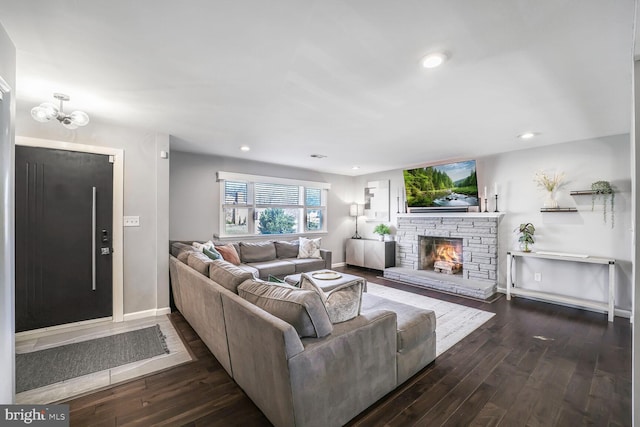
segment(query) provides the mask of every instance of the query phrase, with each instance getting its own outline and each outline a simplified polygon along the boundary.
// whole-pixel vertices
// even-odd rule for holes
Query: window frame
[[[219,204],[219,233],[215,236],[222,239],[245,238],[264,238],[268,236],[275,236],[292,237],[304,235],[328,234],[328,193],[331,184],[320,182],[296,180],[284,178],[270,177],[224,172],[217,172],[217,178],[220,193]],[[292,209],[297,211],[297,228],[294,233],[260,234],[257,228],[257,210],[267,208]],[[299,196],[297,205],[285,204],[256,204],[256,183],[271,185],[288,185],[298,187]],[[247,233],[227,233],[226,214],[228,209],[247,209]],[[226,203],[226,181],[243,182],[247,184],[247,203],[230,204]],[[320,230],[309,229],[307,221],[308,211],[319,210],[321,218],[321,226]],[[315,189],[320,190],[320,205],[307,205],[307,189]]]

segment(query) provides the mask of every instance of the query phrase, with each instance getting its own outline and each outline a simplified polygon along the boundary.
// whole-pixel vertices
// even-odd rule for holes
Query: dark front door
[[[113,165],[107,155],[85,153],[52,149],[16,146],[16,278],[15,307],[17,332],[108,316],[112,316],[112,258],[111,254],[113,181]]]

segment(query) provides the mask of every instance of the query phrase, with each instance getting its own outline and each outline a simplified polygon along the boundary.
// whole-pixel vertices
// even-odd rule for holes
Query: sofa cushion
[[[292,259],[288,259],[295,265],[295,272],[297,273],[310,272],[316,270],[321,270],[325,268],[325,263],[324,259],[320,258],[321,259],[313,258],[296,258]]]
[[[241,264],[237,266],[237,267],[245,271],[246,271],[250,272],[253,276],[255,278],[260,278],[260,271],[256,268],[246,264]]]
[[[259,262],[247,264],[259,270],[260,272],[260,278],[266,278],[270,275],[277,276],[283,276],[295,273],[295,266],[293,263],[286,260],[273,260],[271,261]]]
[[[252,279],[253,275],[252,273],[221,259],[219,260],[212,261],[209,270],[209,278],[234,293],[238,293],[237,288],[243,282],[248,279]]]
[[[232,244],[225,244],[227,245],[215,246],[215,248],[222,256],[224,260],[229,262],[235,265],[239,265],[241,263],[238,252],[237,253],[236,247]]]
[[[266,242],[239,242],[240,252],[240,256],[242,263],[248,263],[268,261],[276,259],[276,249],[274,243],[270,241]]]
[[[191,246],[191,250],[186,250],[182,251],[178,254],[176,258],[187,265],[188,257],[191,253],[199,253],[199,251],[192,247]]]
[[[180,242],[173,242],[171,246],[171,254],[175,257],[177,258],[181,253],[185,252],[189,252],[194,250],[194,247],[188,244]]]
[[[432,311],[393,301],[367,293],[364,293],[362,297],[362,311],[363,313],[381,309],[390,310],[396,313],[397,317],[397,346],[399,354],[408,351],[429,339],[435,331],[436,323],[435,313]]]
[[[250,279],[243,282],[238,288],[238,293],[241,297],[293,326],[300,337],[316,337],[320,338],[330,334],[333,328],[326,309],[320,297],[315,291],[299,289],[285,284],[276,284],[254,279]]]
[[[363,289],[361,280],[355,280],[341,285],[327,292],[323,291],[308,275],[303,273],[299,284],[300,288],[312,290],[320,296],[327,310],[330,319],[333,324],[347,321],[357,317],[360,313]]]
[[[213,261],[207,256],[201,252],[194,251],[194,252],[189,253],[187,260],[187,264],[194,269],[205,276],[209,276],[209,266]]]
[[[297,258],[299,251],[299,241],[275,241],[274,245],[276,249],[276,254],[277,258]]]
[[[297,257],[300,258],[321,258],[320,251],[321,238],[310,239],[303,237],[299,237],[299,251]]]

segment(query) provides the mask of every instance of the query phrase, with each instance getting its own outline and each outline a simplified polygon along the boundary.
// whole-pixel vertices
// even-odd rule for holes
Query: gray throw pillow
[[[326,292],[316,285],[308,275],[303,273],[299,284],[300,288],[312,290],[320,296],[327,310],[330,319],[333,324],[344,322],[352,319],[356,317],[360,314],[362,297],[362,281],[356,280],[346,283]]]
[[[238,288],[238,295],[250,302],[293,326],[300,337],[315,337],[320,338],[330,334],[333,328],[326,309],[319,295],[313,291],[299,289],[286,284],[277,284],[253,279],[243,282]]]

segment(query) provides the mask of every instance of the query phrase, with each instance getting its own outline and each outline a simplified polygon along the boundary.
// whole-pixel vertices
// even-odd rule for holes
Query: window
[[[297,182],[293,180],[218,172],[222,197],[222,213],[221,236],[274,235],[326,232],[327,228],[326,219],[328,184],[308,182]]]

